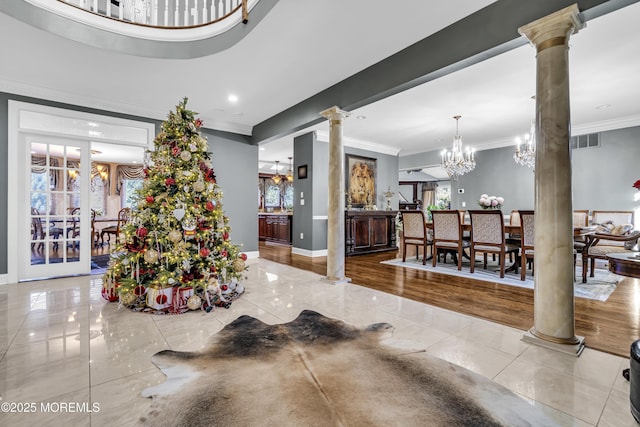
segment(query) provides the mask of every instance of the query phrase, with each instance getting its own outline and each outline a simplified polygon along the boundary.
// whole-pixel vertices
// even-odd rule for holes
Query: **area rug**
[[[481,261],[476,261],[474,273],[469,273],[470,263],[464,258],[461,271],[457,271],[457,266],[449,258],[446,263],[438,262],[435,269],[429,260],[425,266],[421,260],[417,260],[413,257],[403,262],[400,258],[382,262],[380,263],[401,267],[433,272],[501,284],[532,289],[534,288],[534,278],[528,270],[525,281],[520,281],[520,271],[516,274],[512,272],[505,273],[505,277],[501,279],[499,275],[499,266],[497,262],[489,261],[485,270]],[[574,295],[578,297],[602,301],[606,301],[623,277],[612,273],[607,270],[596,268],[593,278],[587,276],[587,283],[582,284],[582,267],[577,265],[574,286]]]
[[[392,333],[393,327],[386,323],[373,324],[365,328],[358,328],[311,311],[304,311],[290,323],[269,325],[249,316],[241,316],[216,334],[208,347],[198,352],[161,351],[152,357],[152,362],[167,375],[167,380],[161,385],[143,390],[143,396],[155,399],[148,414],[140,419],[143,424],[170,426],[406,426],[552,426],[557,425],[537,409],[504,387],[457,365],[429,356],[423,351],[404,352],[381,344],[380,339]]]

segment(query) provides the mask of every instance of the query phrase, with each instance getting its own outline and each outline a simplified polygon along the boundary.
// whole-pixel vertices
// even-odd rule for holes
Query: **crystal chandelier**
[[[452,151],[443,150],[441,154],[441,166],[454,181],[457,181],[460,176],[471,171],[475,168],[476,164],[474,157],[474,150],[467,147],[465,151],[462,150],[462,140],[460,135],[459,137],[458,126],[459,120],[462,116],[458,115],[453,117],[456,121],[456,134],[453,141]]]
[[[535,168],[535,122],[533,119],[531,125],[530,133],[524,136],[524,145],[520,137],[516,137],[516,151],[513,156],[515,161],[517,164],[531,168]]]

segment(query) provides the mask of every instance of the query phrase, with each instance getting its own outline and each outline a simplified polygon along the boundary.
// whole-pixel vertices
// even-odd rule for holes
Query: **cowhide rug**
[[[503,387],[461,367],[427,355],[424,351],[407,353],[380,344],[380,338],[394,329],[384,322],[360,329],[311,311],[303,311],[296,320],[283,324],[269,325],[249,316],[241,316],[215,335],[207,349],[197,352],[160,351],[151,359],[167,376],[166,383],[143,390],[143,396],[155,398],[150,411],[140,421],[147,425],[186,426],[475,426],[549,426],[556,425],[522,399]]]

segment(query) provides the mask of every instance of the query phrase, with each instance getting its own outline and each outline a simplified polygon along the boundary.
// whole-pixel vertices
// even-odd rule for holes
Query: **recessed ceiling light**
[[[238,99],[237,95],[233,94],[230,94],[228,97],[228,101],[234,103],[235,103],[239,100]]]
[[[267,150],[263,147],[260,147],[259,149],[260,151],[264,151]]]
[[[611,105],[609,104],[602,104],[604,105],[600,105],[595,108],[597,109],[607,109],[611,107]]]
[[[360,115],[356,116],[356,119],[361,120],[363,120],[367,118],[367,117],[363,115]]]

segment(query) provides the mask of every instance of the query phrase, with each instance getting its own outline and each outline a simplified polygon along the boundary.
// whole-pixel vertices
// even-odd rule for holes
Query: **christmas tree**
[[[240,282],[244,275],[246,255],[229,240],[230,226],[222,208],[222,193],[217,184],[206,139],[200,135],[202,121],[186,108],[187,97],[168,116],[154,142],[155,150],[147,152],[144,184],[137,194],[137,204],[131,211],[130,221],[122,226],[103,281],[103,296],[110,301],[116,301],[135,310],[181,313],[190,309],[201,309],[209,311],[216,305],[226,307],[245,290]]]

